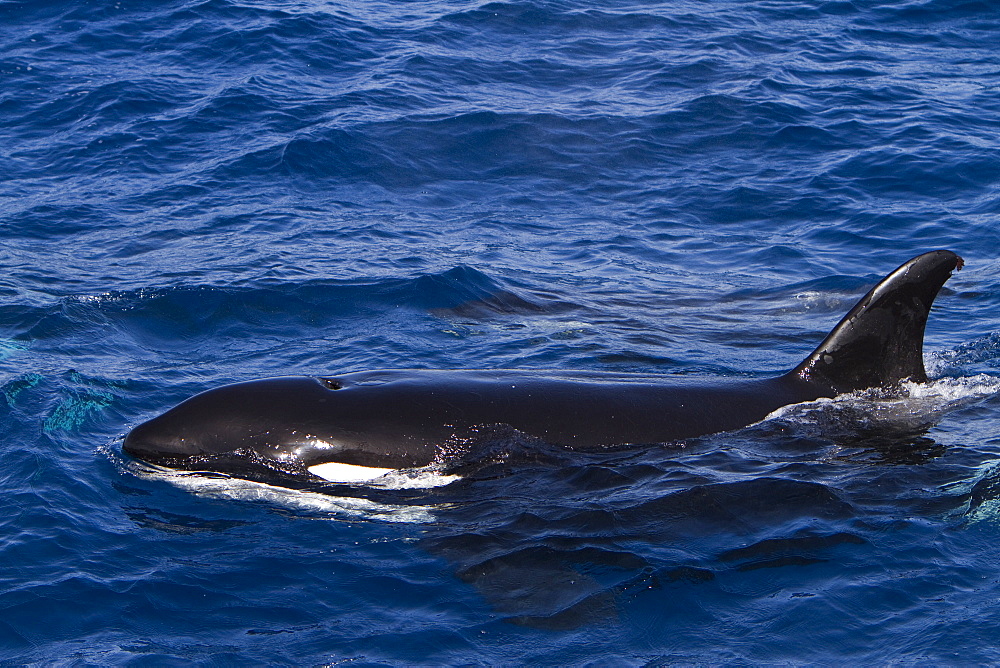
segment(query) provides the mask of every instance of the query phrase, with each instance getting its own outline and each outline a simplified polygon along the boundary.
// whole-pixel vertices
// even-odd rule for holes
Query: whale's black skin
[[[703,383],[652,375],[491,370],[459,371],[399,370],[359,372],[330,377],[282,377],[224,386],[196,395],[156,418],[137,426],[125,437],[124,451],[140,460],[179,469],[208,470],[256,478],[261,470],[307,474],[308,467],[333,462],[355,466],[394,469],[429,465],[450,449],[461,447],[500,425],[553,444],[574,448],[667,442],[736,429],[755,423],[782,406],[867,388],[892,385],[904,380],[927,381],[921,354],[927,315],[942,284],[964,263],[958,255],[941,249],[913,258],[881,281],[846,316],[811,355],[790,372],[772,379]]]

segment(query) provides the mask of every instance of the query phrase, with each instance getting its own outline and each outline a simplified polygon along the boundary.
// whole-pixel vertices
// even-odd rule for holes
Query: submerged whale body
[[[868,388],[888,386],[907,380],[926,382],[922,350],[928,312],[943,283],[964,263],[957,254],[939,249],[911,259],[886,277],[855,306],[808,357],[787,373],[772,379],[701,382],[652,375],[491,370],[450,371],[398,370],[360,372],[330,377],[284,377],[233,384],[201,393],[134,429],[125,437],[123,451],[138,459],[170,468],[217,472],[258,480],[272,480],[277,476],[344,482],[371,480],[393,470],[441,463],[443,453],[458,450],[503,428],[552,444],[581,449],[610,445],[663,443],[741,428],[759,421],[779,407]]]

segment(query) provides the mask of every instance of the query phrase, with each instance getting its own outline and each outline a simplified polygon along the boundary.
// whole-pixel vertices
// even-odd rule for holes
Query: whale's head
[[[321,379],[310,377],[285,377],[218,387],[191,397],[163,414],[133,428],[124,438],[123,449],[130,456],[149,463],[183,469],[212,468],[212,461],[236,456],[300,465],[308,463],[320,451],[335,447],[328,436],[329,426],[320,422],[332,388]]]

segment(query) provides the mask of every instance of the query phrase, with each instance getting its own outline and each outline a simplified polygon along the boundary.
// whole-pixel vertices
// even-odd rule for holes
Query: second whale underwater
[[[283,377],[239,383],[205,391],[129,431],[122,449],[139,460],[174,469],[213,472],[286,486],[312,482],[363,483],[395,470],[440,464],[447,469],[447,455],[507,430],[573,450],[627,444],[658,444],[742,428],[759,421],[783,406],[875,387],[889,387],[904,381],[926,382],[922,348],[927,315],[941,287],[964,260],[951,251],[937,250],[917,256],[893,271],[860,300],[810,355],[788,373],[769,379],[698,382],[655,375],[498,370],[391,370],[358,372],[329,377]]]

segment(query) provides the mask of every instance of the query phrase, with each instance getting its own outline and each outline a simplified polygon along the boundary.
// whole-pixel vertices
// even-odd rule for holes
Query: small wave
[[[0,338],[0,361],[4,360],[17,355],[27,350],[28,349],[28,345],[24,343],[10,339],[6,339]]]
[[[963,370],[970,371],[981,365],[992,367],[1000,366],[1000,332],[991,332],[959,346],[951,350],[938,352],[928,356],[927,363],[929,372],[936,375],[943,375]]]
[[[996,460],[991,460],[980,465],[979,475],[975,477],[975,481],[968,489],[969,506],[966,515],[967,519],[973,523],[979,522],[1000,523],[1000,463]]]

